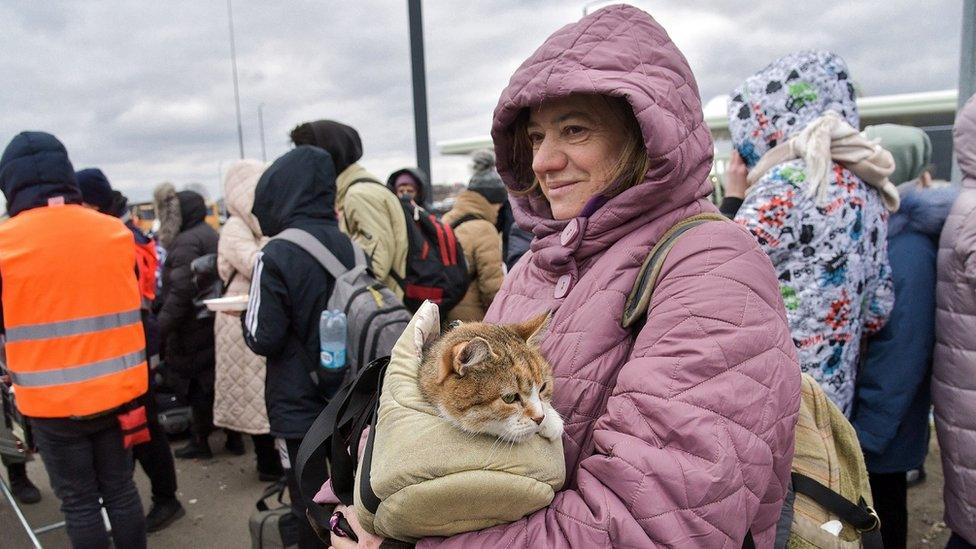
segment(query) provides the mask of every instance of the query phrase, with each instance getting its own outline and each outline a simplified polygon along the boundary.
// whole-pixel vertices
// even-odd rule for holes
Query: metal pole
[[[261,142],[261,147],[262,161],[265,162],[267,161],[266,156],[266,149],[264,128],[263,117],[263,111],[264,103],[260,103],[258,107],[258,116],[259,130]]]
[[[421,9],[421,0],[408,0],[408,10],[410,37],[415,130],[416,152],[418,167],[429,176],[424,188],[425,206],[429,206],[433,195],[431,183],[433,179],[431,172],[425,67],[423,40],[423,29]]]
[[[244,159],[244,150],[242,130],[241,113],[239,93],[238,74],[236,55],[236,51],[232,10],[232,0],[227,0],[231,54],[236,113],[237,129],[239,144],[240,158]]]
[[[17,518],[22,525],[28,537],[35,548],[39,549],[43,548],[37,537],[35,530],[33,530],[20,508],[14,497],[6,485],[4,480],[0,477],[0,492],[7,500],[11,505]]]
[[[976,91],[976,0],[964,0],[963,4],[962,25],[960,45],[960,63],[958,88],[957,113],[966,102]],[[957,184],[961,182],[961,173],[953,153],[952,182]]]

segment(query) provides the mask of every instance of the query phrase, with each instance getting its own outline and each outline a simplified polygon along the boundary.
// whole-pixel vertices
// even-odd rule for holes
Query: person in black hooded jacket
[[[423,208],[428,208],[427,200],[429,184],[427,177],[421,169],[406,167],[395,171],[387,179],[387,187],[397,195],[401,200],[405,198],[410,200],[415,204]]]
[[[353,248],[350,239],[340,231],[335,211],[336,173],[330,154],[320,148],[306,145],[297,147],[276,160],[263,174],[256,189],[252,212],[259,222],[262,233],[272,238],[264,247],[255,264],[247,312],[242,317],[245,342],[252,351],[267,358],[266,399],[271,435],[285,440],[289,460],[294,464],[302,439],[341,381],[319,387],[309,373],[317,370],[319,362],[319,319],[333,291],[335,280],[312,256],[292,242],[272,239],[286,228],[297,228],[310,233],[324,245],[349,269],[354,265]],[[309,525],[293,471],[289,467],[288,480],[293,512],[297,515],[300,531],[300,547],[324,547]]]
[[[217,251],[218,233],[205,222],[207,210],[203,196],[190,190],[175,193],[176,200],[172,200],[171,185],[168,190],[164,187],[156,191],[157,212],[162,224],[174,227],[160,227],[162,244],[168,252],[162,268],[162,290],[156,301],[161,305],[157,316],[164,359],[168,367],[188,381],[187,396],[193,412],[193,437],[187,445],[174,453],[179,458],[210,458],[212,454],[207,440],[212,428],[212,410],[214,394],[214,375],[215,353],[212,315],[198,318],[198,310],[194,303],[197,292],[190,265],[197,258]]]

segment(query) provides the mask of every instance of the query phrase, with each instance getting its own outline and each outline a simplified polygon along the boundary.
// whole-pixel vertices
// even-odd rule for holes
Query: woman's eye
[[[580,137],[584,135],[588,131],[587,128],[581,126],[577,126],[568,126],[564,128],[564,134],[570,137]]]
[[[537,146],[542,143],[544,138],[544,134],[537,132],[531,132],[527,135],[529,140],[532,145]]]
[[[503,401],[507,404],[511,404],[515,402],[518,398],[518,394],[506,394],[501,397]]]

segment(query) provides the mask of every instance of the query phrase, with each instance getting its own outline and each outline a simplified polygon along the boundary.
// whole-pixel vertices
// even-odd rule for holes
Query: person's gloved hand
[[[729,163],[723,178],[723,183],[724,197],[744,198],[746,192],[750,186],[747,179],[748,169],[738,152],[733,150]]]

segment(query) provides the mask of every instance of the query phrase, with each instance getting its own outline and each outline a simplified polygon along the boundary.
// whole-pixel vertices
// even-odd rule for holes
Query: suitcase
[[[256,503],[256,511],[249,517],[249,527],[252,549],[281,549],[298,547],[298,522],[289,505],[283,503],[282,499],[286,485],[283,480],[269,486]],[[266,500],[274,495],[279,505],[273,508],[269,507]]]

